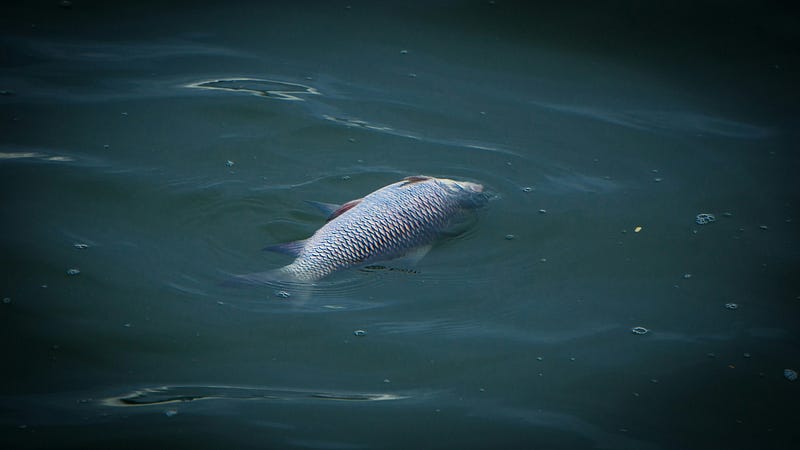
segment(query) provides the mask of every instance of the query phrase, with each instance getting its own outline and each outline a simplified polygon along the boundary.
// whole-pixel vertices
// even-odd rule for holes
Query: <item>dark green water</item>
[[[799,441],[800,381],[789,381],[783,370],[800,371],[800,269],[798,170],[800,27],[797,11],[769,2],[679,2],[659,7],[637,2],[581,2],[559,7],[500,1],[437,2],[391,7],[364,2],[75,2],[66,7],[53,0],[2,6],[0,49],[0,332],[3,366],[0,376],[0,448],[588,448],[631,449],[795,448]],[[469,231],[434,248],[412,271],[348,272],[320,282],[311,299],[281,298],[273,287],[233,288],[222,285],[228,275],[268,270],[289,263],[288,257],[260,251],[264,246],[307,237],[325,222],[305,201],[343,203],[415,173],[479,181],[496,195]],[[699,213],[715,214],[716,223],[695,224]]]

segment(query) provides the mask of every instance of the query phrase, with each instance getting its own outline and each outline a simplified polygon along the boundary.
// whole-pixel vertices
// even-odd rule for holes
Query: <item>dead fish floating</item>
[[[249,284],[268,284],[274,282],[289,282],[312,283],[342,269],[373,265],[380,262],[405,258],[416,260],[425,255],[437,238],[451,231],[469,217],[468,213],[485,205],[488,199],[481,184],[420,175],[409,177],[379,189],[362,198],[339,205],[312,203],[329,214],[326,224],[307,239],[268,247],[266,249],[294,256],[295,260],[288,265],[271,271],[235,276],[237,282]]]

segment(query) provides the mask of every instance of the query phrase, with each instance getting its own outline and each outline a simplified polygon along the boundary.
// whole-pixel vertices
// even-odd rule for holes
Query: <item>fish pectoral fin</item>
[[[397,266],[402,267],[415,266],[431,249],[433,245],[426,245],[424,246],[416,247],[402,256],[395,258],[391,260],[391,265],[397,267]]]
[[[403,273],[412,274],[416,274],[419,272],[415,269],[400,267],[395,267],[384,265],[369,265],[361,268],[359,270],[366,272],[387,271],[394,272],[394,271]]]
[[[305,240],[301,240],[278,244],[265,247],[263,250],[275,252],[284,254],[295,257],[298,257],[304,248],[308,239],[303,239]]]
[[[360,198],[358,199],[352,200],[341,205],[312,201],[308,201],[306,202],[328,215],[327,220],[329,222],[347,211],[358,205],[364,198]]]

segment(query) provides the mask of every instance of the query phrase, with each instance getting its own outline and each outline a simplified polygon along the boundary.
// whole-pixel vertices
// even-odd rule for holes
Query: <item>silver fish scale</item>
[[[462,209],[459,195],[438,184],[434,178],[423,182],[407,183],[400,182],[387,186],[368,195],[357,205],[331,221],[309,238],[300,254],[293,263],[281,269],[297,280],[311,281],[324,277],[337,270],[402,256],[416,247],[430,244],[448,225],[451,217]]]

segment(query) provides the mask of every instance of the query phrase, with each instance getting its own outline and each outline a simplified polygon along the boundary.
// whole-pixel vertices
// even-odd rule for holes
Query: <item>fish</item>
[[[426,254],[436,240],[464,223],[471,213],[485,205],[489,199],[482,184],[421,175],[415,175],[383,187],[361,198],[339,205],[311,202],[315,206],[329,214],[326,224],[307,239],[270,246],[265,249],[293,256],[294,261],[283,267],[264,272],[235,276],[239,282],[250,284],[269,284],[273,282],[313,283],[341,270],[374,265],[381,262],[402,259],[418,260]]]

